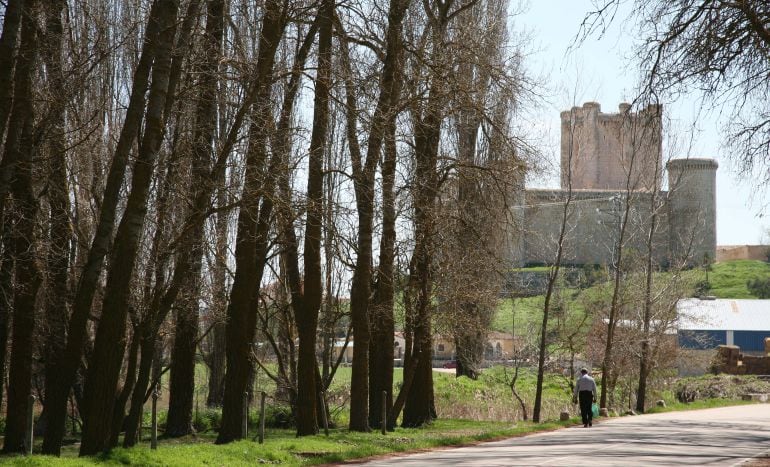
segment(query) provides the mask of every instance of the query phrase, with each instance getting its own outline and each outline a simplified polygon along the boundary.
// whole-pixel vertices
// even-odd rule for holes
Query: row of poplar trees
[[[0,373],[7,382],[4,453],[22,451],[31,394],[39,397],[43,409],[35,428],[43,433],[43,453],[59,455],[68,417],[82,420],[81,456],[137,443],[145,402],[168,369],[169,406],[166,436],[191,433],[196,364],[201,354],[209,370],[208,404],[223,407],[218,444],[242,438],[241,417],[257,366],[276,380],[294,413],[298,436],[317,433],[331,372],[326,364],[319,371],[319,343],[341,325],[355,341],[350,394],[350,430],[365,431],[380,423],[384,390],[390,429],[399,414],[405,426],[419,426],[435,417],[431,371],[431,338],[438,308],[443,304],[446,323],[462,323],[456,335],[466,373],[473,376],[491,314],[483,299],[496,293],[504,202],[523,171],[512,130],[518,96],[526,91],[518,45],[510,40],[508,4],[502,0],[346,1],[322,0],[5,0],[0,42],[0,214]],[[396,300],[404,302],[405,382],[397,398],[392,394]],[[328,324],[331,309],[343,310],[336,327]],[[265,365],[264,348],[277,365]]]

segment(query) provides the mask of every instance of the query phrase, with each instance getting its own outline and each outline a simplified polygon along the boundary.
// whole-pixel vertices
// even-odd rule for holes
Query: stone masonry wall
[[[561,113],[561,187],[566,190],[571,179],[572,189],[598,189],[625,190],[630,179],[632,189],[650,191],[656,185],[660,187],[660,172],[656,180],[654,169],[656,160],[660,171],[661,163],[661,106],[652,105],[636,113],[630,111],[631,106],[625,103],[619,104],[619,113],[602,113],[599,103],[589,102]]]

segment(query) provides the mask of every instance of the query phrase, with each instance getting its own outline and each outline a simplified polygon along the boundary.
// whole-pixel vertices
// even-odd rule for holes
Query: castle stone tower
[[[716,255],[716,172],[718,165],[714,159],[698,159],[693,158],[672,160],[667,163],[669,185],[668,202],[670,255],[673,261],[684,261],[693,265],[702,264],[705,259],[713,261]]]
[[[661,168],[661,123],[662,105],[651,105],[635,114],[628,103],[620,103],[618,113],[602,113],[599,103],[589,102],[580,107],[574,107],[569,111],[561,112],[561,189],[569,189],[570,178],[572,189],[626,190],[629,181],[631,190],[651,191],[654,186],[660,186],[660,175],[655,181],[655,162]]]

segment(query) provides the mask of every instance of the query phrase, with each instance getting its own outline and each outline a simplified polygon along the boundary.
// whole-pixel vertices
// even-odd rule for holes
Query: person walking
[[[581,416],[584,427],[592,427],[592,403],[596,402],[596,394],[597,390],[595,381],[592,377],[588,375],[588,371],[585,367],[580,370],[581,375],[578,378],[575,385],[573,399],[573,404],[579,402]]]

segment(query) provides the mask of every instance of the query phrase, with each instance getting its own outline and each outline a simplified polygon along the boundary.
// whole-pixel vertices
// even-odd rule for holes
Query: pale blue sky
[[[600,102],[604,112],[616,112],[618,103],[632,99],[638,75],[632,55],[636,38],[635,27],[624,21],[627,13],[621,11],[603,37],[591,36],[577,49],[570,50],[585,13],[591,8],[591,0],[533,0],[524,6],[524,13],[513,18],[513,30],[519,33],[524,29],[531,37],[531,50],[525,62],[531,74],[542,77],[547,85],[539,90],[547,104],[530,116],[540,121],[536,127],[544,130],[536,143],[554,160],[558,160],[559,126],[559,112],[588,101]],[[758,217],[766,200],[766,190],[759,190],[748,180],[739,180],[725,154],[723,138],[719,116],[715,112],[695,118],[698,106],[697,96],[690,96],[675,102],[664,102],[665,117],[671,121],[671,129],[664,147],[664,155],[672,154],[679,157],[708,157],[717,159],[720,165],[717,178],[717,241],[719,245],[770,243],[764,239],[769,223]],[[532,184],[559,186],[553,171]]]

